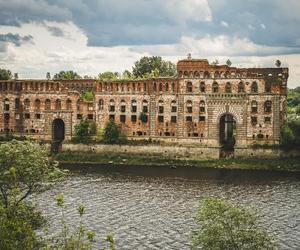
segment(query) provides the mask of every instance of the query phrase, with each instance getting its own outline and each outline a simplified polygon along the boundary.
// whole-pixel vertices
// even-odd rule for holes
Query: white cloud
[[[229,37],[225,35],[214,37],[208,35],[200,38],[186,36],[182,37],[179,43],[175,44],[140,46],[91,47],[87,46],[87,37],[84,32],[71,22],[67,23],[46,22],[46,25],[34,23],[27,24],[20,27],[8,27],[0,26],[0,33],[12,32],[22,36],[30,34],[34,39],[34,44],[28,43],[21,45],[19,48],[12,44],[6,44],[6,52],[2,52],[0,47],[0,68],[8,68],[14,72],[18,72],[20,78],[45,78],[46,72],[56,73],[61,70],[74,70],[83,75],[96,75],[100,72],[108,70],[121,72],[126,69],[131,69],[134,62],[143,56],[156,55],[162,56],[166,59],[175,63],[180,59],[185,58],[188,53],[192,53],[192,58],[207,58],[211,61],[217,58],[221,63],[225,63],[228,57],[233,62],[233,66],[252,67],[273,67],[276,59],[280,59],[283,63],[283,66],[288,66],[290,70],[290,74],[289,87],[300,86],[300,55],[295,52],[290,48],[265,46],[256,44],[245,38]],[[63,37],[53,36],[47,28],[49,26],[57,27],[65,33]]]

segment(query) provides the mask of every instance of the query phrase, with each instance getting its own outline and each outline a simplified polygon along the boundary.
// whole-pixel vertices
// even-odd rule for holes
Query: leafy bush
[[[89,131],[90,124],[89,123],[88,119],[85,117],[83,117],[78,125],[75,125],[75,135],[72,139],[71,141],[75,143],[90,143],[91,141],[91,137]]]
[[[300,119],[294,119],[296,120],[291,120],[286,123],[281,130],[281,145],[285,148],[300,148]]]
[[[87,91],[83,93],[82,92],[81,97],[82,99],[87,102],[91,102],[94,101],[94,95],[92,91]]]
[[[103,138],[103,142],[110,144],[117,144],[126,143],[127,141],[127,140],[126,136],[122,133],[121,128],[121,127],[117,125],[114,121],[110,121],[104,130]]]
[[[196,217],[198,225],[198,229],[193,232],[193,249],[237,249],[241,250],[246,249],[277,249],[271,238],[264,229],[260,228],[258,224],[257,217],[253,212],[224,200],[213,198],[207,198],[202,201],[202,206],[199,210]]]

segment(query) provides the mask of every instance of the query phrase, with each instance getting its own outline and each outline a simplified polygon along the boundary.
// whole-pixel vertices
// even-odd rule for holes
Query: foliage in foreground
[[[115,250],[114,241],[112,236],[108,235],[106,239],[107,246],[103,248],[97,245],[95,238],[95,233],[91,231],[90,232],[84,222],[83,217],[85,213],[85,207],[82,203],[76,208],[80,217],[79,224],[78,226],[70,228],[66,220],[65,216],[65,212],[66,208],[64,202],[64,196],[61,194],[56,197],[56,202],[57,206],[61,208],[61,214],[60,225],[61,227],[60,232],[53,237],[47,240],[45,249],[50,250],[54,249],[65,250],[89,250],[94,249],[111,250]]]
[[[224,200],[213,198],[206,198],[202,201],[202,205],[198,212],[196,217],[198,228],[193,233],[193,249],[219,250],[228,249],[234,250],[271,249],[277,249],[271,238],[264,229],[261,228],[258,223],[257,217],[253,212]]]
[[[3,205],[7,207],[13,203],[17,205],[31,194],[35,192],[41,192],[63,178],[66,173],[57,167],[57,162],[52,162],[48,157],[48,152],[46,147],[42,146],[37,143],[28,141],[19,141],[13,140],[9,142],[0,143],[0,187],[1,193],[0,198]]]

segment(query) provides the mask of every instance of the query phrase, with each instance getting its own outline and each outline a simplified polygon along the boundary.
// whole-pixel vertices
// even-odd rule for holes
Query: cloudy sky
[[[178,59],[185,58],[190,52],[193,58],[207,58],[211,61],[217,59],[223,64],[229,57],[235,67],[273,67],[275,59],[281,59],[282,65],[290,68],[289,87],[300,86],[300,0],[294,0],[153,0],[0,0],[0,67],[9,69],[14,72],[18,72],[20,78],[45,78],[47,72],[55,73],[61,70],[74,70],[83,75],[96,75],[100,72],[111,70],[121,72],[126,69],[130,69],[134,62],[143,56],[158,55],[175,63]]]

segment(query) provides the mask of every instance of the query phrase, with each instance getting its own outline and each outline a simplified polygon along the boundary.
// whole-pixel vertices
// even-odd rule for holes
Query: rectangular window
[[[109,115],[109,120],[111,121],[115,121],[115,115]]]
[[[171,116],[171,123],[177,123],[177,116]]]
[[[26,113],[25,114],[24,113],[25,119],[30,119],[30,113]]]
[[[171,111],[172,112],[177,112],[177,106],[172,106]]]
[[[37,119],[41,119],[41,114],[37,113],[36,115],[35,113],[35,118]]]
[[[192,116],[186,116],[186,121],[188,122],[192,122]]]
[[[88,119],[93,120],[93,114],[88,114]]]
[[[265,123],[271,123],[271,117],[265,117],[264,119]]]
[[[123,105],[121,107],[121,112],[125,112],[126,111],[126,107],[127,106]]]
[[[115,106],[109,106],[109,110],[110,112],[114,112],[115,110]]]
[[[256,116],[252,116],[251,119],[251,123],[252,125],[256,125],[257,123],[257,117]]]
[[[205,120],[205,116],[199,116],[199,122],[204,122]]]
[[[137,111],[136,106],[131,106],[131,111],[132,113],[136,113],[136,109]]]
[[[143,106],[143,113],[148,113],[148,106]]]
[[[82,114],[77,114],[77,118],[78,120],[82,119]]]
[[[159,106],[159,113],[164,113],[164,107],[163,106]]]
[[[163,123],[164,121],[164,116],[158,116],[158,121],[159,123]]]
[[[121,123],[125,123],[126,121],[126,115],[120,115],[120,121]]]
[[[187,107],[187,113],[192,113],[192,107]]]
[[[137,119],[137,116],[136,115],[132,115],[131,117],[131,121],[132,123],[136,123]]]

